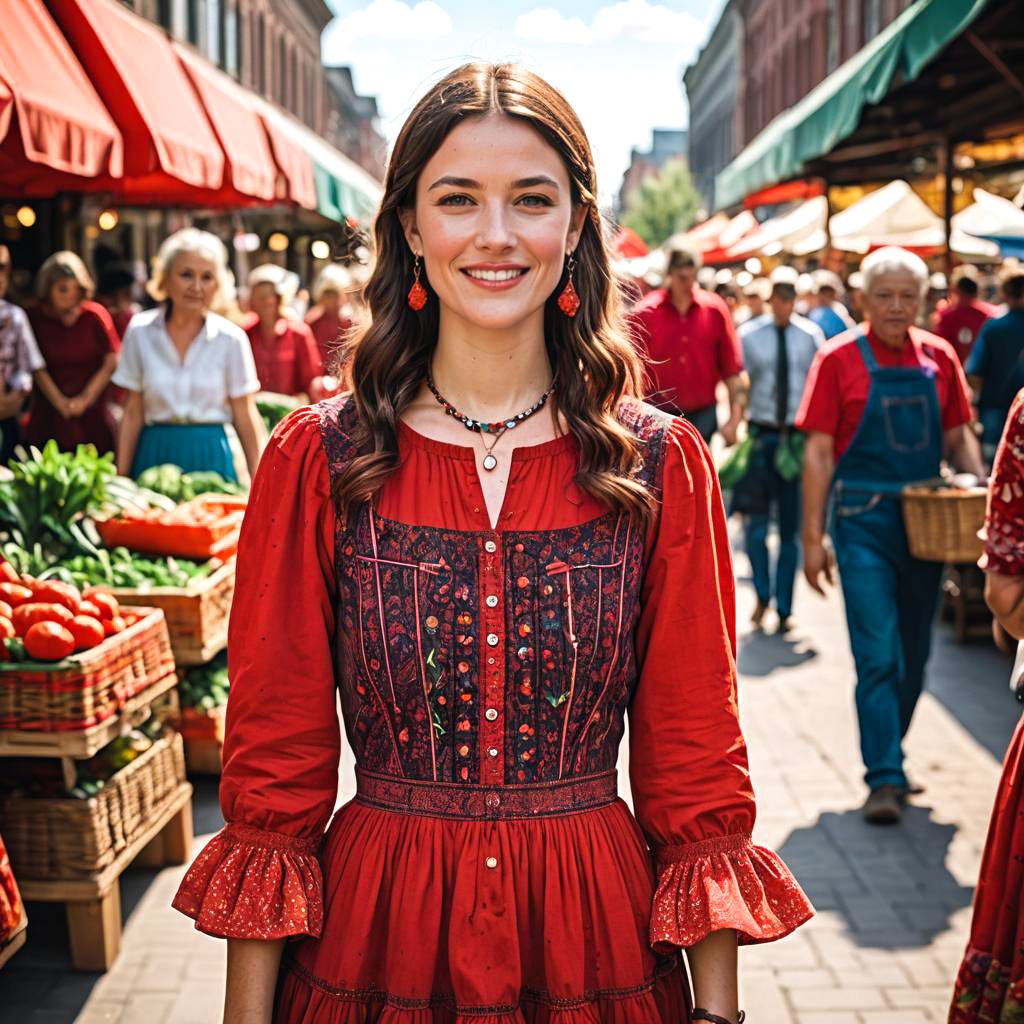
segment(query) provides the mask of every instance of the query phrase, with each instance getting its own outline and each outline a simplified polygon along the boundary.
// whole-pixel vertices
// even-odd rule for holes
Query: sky
[[[523,0],[327,0],[337,14],[322,36],[322,54],[325,64],[351,64],[357,91],[378,97],[382,131],[391,142],[418,97],[443,74],[469,59],[522,62],[562,90],[579,113],[594,151],[602,202],[608,202],[617,192],[633,147],[648,148],[652,127],[684,128],[689,120],[680,76],[706,39],[722,3],[717,0]]]

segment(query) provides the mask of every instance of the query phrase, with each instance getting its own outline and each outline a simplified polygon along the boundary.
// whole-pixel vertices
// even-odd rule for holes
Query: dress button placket
[[[503,715],[505,703],[504,691],[505,658],[503,649],[504,627],[504,595],[503,562],[500,552],[500,536],[492,535],[484,539],[480,559],[481,631],[489,652],[481,679],[480,768],[480,782],[485,785],[501,785],[504,781],[504,728]],[[501,804],[495,795],[493,802],[489,796],[484,803],[493,811]]]

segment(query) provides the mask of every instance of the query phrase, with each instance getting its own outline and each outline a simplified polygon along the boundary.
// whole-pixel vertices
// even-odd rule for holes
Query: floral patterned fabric
[[[399,467],[373,501],[342,521],[331,504],[331,481],[353,455],[354,403],[345,395],[296,412],[279,426],[256,475],[240,542],[229,642],[232,681],[221,796],[228,827],[199,855],[174,903],[212,935],[292,938],[278,995],[277,1022],[425,1024],[680,1024],[689,1014],[680,950],[719,928],[736,928],[743,943],[787,935],[813,911],[783,862],[751,841],[755,809],[736,703],[733,575],[721,499],[709,453],[692,427],[634,402],[623,404],[619,419],[638,437],[643,459],[637,474],[658,499],[659,513],[647,530],[608,510],[574,483],[579,450],[571,436],[514,450],[506,499],[495,527],[489,522],[471,448],[435,441],[399,425]],[[357,766],[357,797],[333,815],[340,743],[336,696]],[[630,722],[630,776],[636,819],[617,795],[615,766],[627,714]]]
[[[985,549],[980,564],[983,569],[1007,575],[1019,575],[1024,573],[1024,390],[1013,400],[993,466],[990,482],[985,528]]]

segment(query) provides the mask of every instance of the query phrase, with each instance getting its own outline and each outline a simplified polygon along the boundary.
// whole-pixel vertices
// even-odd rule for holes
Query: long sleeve
[[[270,939],[299,934],[319,935],[323,917],[322,878],[317,852],[337,794],[340,741],[332,657],[334,624],[334,511],[330,496],[326,458],[321,447],[316,410],[306,406],[290,415],[275,430],[254,479],[237,554],[237,576],[229,630],[230,695],[227,713],[221,804],[227,825],[198,856],[179,889],[173,906],[194,919],[199,930],[222,937]]]
[[[736,928],[741,943],[769,941],[784,936],[810,917],[814,911],[791,873],[774,853],[751,843],[756,806],[748,769],[747,751],[738,720],[735,654],[735,591],[724,511],[711,456],[691,425],[677,420],[666,440],[662,507],[649,550],[637,636],[639,679],[630,710],[630,776],[636,816],[657,860],[658,880],[651,920],[650,943],[658,951],[691,946],[715,930]]]

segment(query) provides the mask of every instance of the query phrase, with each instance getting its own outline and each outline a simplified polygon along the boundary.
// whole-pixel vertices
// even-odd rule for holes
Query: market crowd
[[[337,392],[340,347],[358,312],[361,267],[327,264],[308,289],[294,273],[270,262],[254,267],[238,290],[223,241],[208,232],[188,227],[168,237],[155,258],[150,278],[141,288],[130,265],[115,258],[98,259],[94,274],[74,251],[54,252],[37,270],[31,291],[18,305],[7,299],[13,272],[10,250],[0,245],[0,362],[5,386],[0,398],[0,463],[7,464],[19,443],[41,446],[52,438],[63,451],[91,443],[101,452],[114,452],[120,473],[135,476],[151,466],[172,462],[187,471],[213,470],[232,480],[254,472],[266,438],[256,399],[265,394],[299,405]]]

